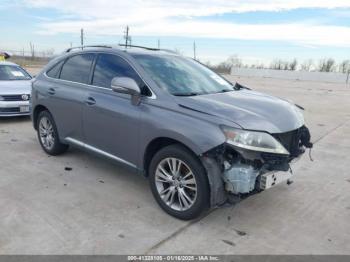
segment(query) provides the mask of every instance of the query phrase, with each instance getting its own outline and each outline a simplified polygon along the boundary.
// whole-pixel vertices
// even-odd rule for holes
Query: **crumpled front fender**
[[[227,199],[227,194],[225,190],[224,189],[224,183],[222,177],[222,172],[217,161],[212,158],[206,156],[202,156],[200,159],[207,172],[208,179],[210,188],[210,205],[211,207],[215,207],[221,205],[225,203]]]

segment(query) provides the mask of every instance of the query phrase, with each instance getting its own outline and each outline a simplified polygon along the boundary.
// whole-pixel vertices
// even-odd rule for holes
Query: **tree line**
[[[350,59],[344,60],[338,63],[332,58],[324,58],[317,61],[309,59],[299,62],[296,58],[291,60],[275,59],[268,65],[262,63],[249,65],[242,62],[242,60],[236,55],[232,55],[227,59],[219,64],[213,65],[209,62],[205,63],[208,67],[219,73],[230,73],[232,68],[243,68],[264,69],[285,70],[294,71],[298,70],[312,72],[310,71],[323,72],[338,72],[348,74],[350,73]]]

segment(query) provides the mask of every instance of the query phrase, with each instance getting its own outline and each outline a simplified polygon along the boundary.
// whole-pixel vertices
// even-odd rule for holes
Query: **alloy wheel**
[[[177,158],[164,158],[158,165],[156,169],[155,180],[157,190],[159,195],[164,203],[171,208],[178,211],[184,211],[189,209],[195,203],[197,196],[197,185],[195,177],[192,171],[186,163],[181,160]]]
[[[39,133],[41,142],[45,149],[50,150],[53,148],[55,140],[54,131],[54,129],[50,119],[45,116],[41,118],[39,124]]]

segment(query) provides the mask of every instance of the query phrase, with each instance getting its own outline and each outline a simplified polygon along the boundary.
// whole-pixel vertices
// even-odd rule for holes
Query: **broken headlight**
[[[238,129],[230,128],[232,127],[222,126],[222,129],[226,137],[226,142],[231,145],[241,148],[249,150],[264,152],[280,154],[284,154],[288,155],[290,153],[284,147],[284,146],[268,133]]]

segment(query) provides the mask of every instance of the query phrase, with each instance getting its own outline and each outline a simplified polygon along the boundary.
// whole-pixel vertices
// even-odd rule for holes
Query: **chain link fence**
[[[11,55],[11,57],[7,60],[13,62],[22,66],[42,66],[46,64],[54,55],[54,51],[52,50],[41,51],[29,50],[11,50],[7,49],[3,51],[5,51]],[[0,48],[0,52],[2,51]]]

